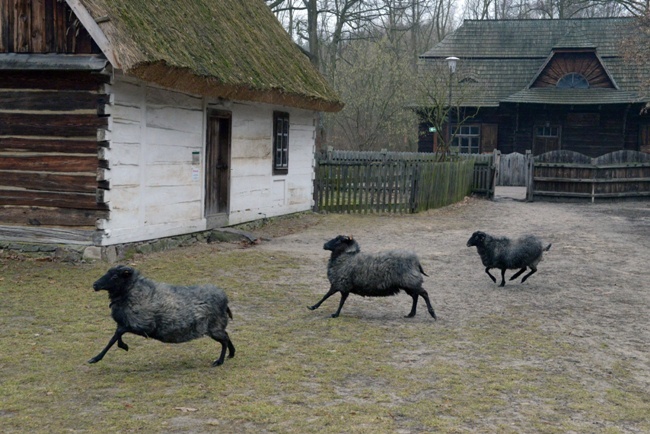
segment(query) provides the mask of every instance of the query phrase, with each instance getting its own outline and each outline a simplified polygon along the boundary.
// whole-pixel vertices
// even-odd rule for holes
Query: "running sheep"
[[[423,297],[430,314],[436,320],[435,313],[430,301],[427,291],[422,288],[424,271],[416,254],[409,251],[397,250],[387,251],[375,254],[368,254],[361,252],[359,244],[351,237],[340,235],[326,243],[323,248],[332,252],[329,260],[327,274],[331,285],[330,289],[319,302],[308,308],[312,310],[317,309],[324,301],[337,292],[341,292],[341,299],[337,310],[331,317],[338,317],[345,302],[350,293],[370,297],[379,297],[395,295],[402,289],[412,297],[413,301],[411,310],[407,317],[415,316],[419,296]]]
[[[544,248],[541,241],[535,235],[525,235],[515,240],[512,240],[506,237],[495,237],[480,231],[475,231],[467,242],[467,247],[476,246],[486,272],[495,284],[497,279],[488,271],[492,268],[496,268],[501,270],[501,287],[505,286],[505,273],[507,269],[520,269],[510,279],[511,281],[517,278],[529,268],[532,270],[521,279],[522,284],[529,277],[536,272],[538,263],[542,260],[543,252],[548,251],[551,247],[550,243]]]
[[[231,359],[235,354],[235,348],[225,330],[228,322],[228,317],[232,318],[226,295],[223,290],[212,285],[194,286],[181,286],[159,283],[144,277],[135,269],[127,266],[118,266],[111,269],[93,284],[94,291],[104,290],[108,291],[112,316],[117,324],[117,329],[107,345],[98,355],[89,360],[89,364],[99,362],[113,345],[117,342],[119,348],[128,351],[128,347],[121,338],[126,332],[168,343],[177,343],[186,342],[207,335],[221,344],[221,354],[211,365],[216,366],[223,364],[227,347]]]

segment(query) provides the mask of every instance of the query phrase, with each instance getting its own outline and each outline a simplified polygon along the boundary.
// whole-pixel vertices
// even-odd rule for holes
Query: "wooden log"
[[[107,118],[99,117],[95,115],[65,114],[43,114],[21,113],[0,113],[0,130],[5,135],[68,137],[82,136],[87,137],[96,137],[98,129],[107,126],[108,122]]]
[[[96,244],[101,239],[101,233],[95,229],[94,230],[51,228],[7,226],[0,226],[0,238],[7,241],[24,242],[38,242],[49,243],[72,244],[89,245]]]
[[[63,71],[59,72],[47,71],[19,71],[11,70],[9,71],[0,71],[0,88],[9,89],[30,89],[51,90],[99,91],[101,85],[110,81],[110,76],[80,71]]]
[[[105,210],[86,210],[55,208],[0,206],[0,224],[19,224],[27,226],[36,226],[40,225],[53,226],[81,226],[90,227],[95,226],[98,219],[107,219],[110,213]]]
[[[41,190],[67,192],[71,192],[94,193],[97,188],[97,184],[96,175],[92,174],[84,175],[66,175],[47,173],[21,172],[10,172],[0,172],[0,186],[7,186],[15,188],[21,188],[29,190]]]
[[[65,192],[38,192],[19,190],[0,190],[0,203],[4,205],[69,208],[75,209],[106,210],[108,209],[107,205],[97,203],[95,194],[75,193]]]
[[[97,155],[98,142],[94,140],[80,140],[39,138],[27,138],[5,137],[0,137],[0,152],[14,152],[18,151],[29,152],[43,152],[83,154],[88,154]]]
[[[0,160],[0,170],[14,170],[31,171],[54,172],[71,172],[69,173],[92,172],[95,177],[98,161],[96,157],[49,155],[34,156],[29,155],[27,156],[3,156]]]
[[[46,91],[38,92],[28,91],[0,90],[0,109],[11,110],[41,111],[45,110],[50,111],[96,110],[97,111],[102,110],[108,99],[108,95],[87,92],[69,91],[62,90],[58,91]]]

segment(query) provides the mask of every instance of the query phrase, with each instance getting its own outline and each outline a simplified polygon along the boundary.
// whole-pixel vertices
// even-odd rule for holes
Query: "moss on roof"
[[[295,44],[262,0],[80,0],[96,21],[101,18],[99,26],[109,40],[120,68],[124,73],[190,92],[234,99],[240,98],[328,111],[337,111],[343,106],[338,96]]]

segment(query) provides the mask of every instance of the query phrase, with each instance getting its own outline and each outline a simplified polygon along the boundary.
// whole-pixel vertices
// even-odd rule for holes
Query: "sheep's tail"
[[[421,265],[422,264],[418,264],[419,269],[420,273],[428,277],[428,274],[425,273]]]
[[[233,316],[231,310],[230,311],[229,307],[226,308],[227,313],[231,320],[232,318],[233,320]]]
[[[542,250],[546,251],[549,251],[552,245],[552,243],[550,243],[547,247]]]

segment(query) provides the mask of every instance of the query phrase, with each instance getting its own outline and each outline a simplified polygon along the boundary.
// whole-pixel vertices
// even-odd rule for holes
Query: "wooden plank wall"
[[[650,154],[633,151],[617,151],[597,158],[593,158],[571,151],[554,151],[535,157],[533,164],[532,193],[532,200],[545,199],[557,199],[564,200],[577,199],[594,201],[604,199],[645,198],[650,197]]]
[[[98,130],[106,128],[108,119],[104,114],[108,96],[101,90],[108,77],[99,74],[43,71],[0,71],[0,224],[18,224],[28,226],[50,225],[63,226],[94,227],[97,218],[107,218],[107,205],[102,202],[102,190],[97,180],[98,160]]]
[[[0,0],[0,52],[11,53],[53,53],[86,54],[100,54],[100,50],[64,1],[56,0]]]

